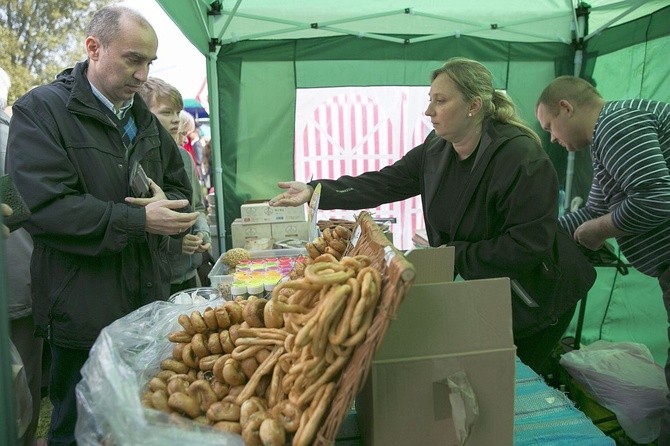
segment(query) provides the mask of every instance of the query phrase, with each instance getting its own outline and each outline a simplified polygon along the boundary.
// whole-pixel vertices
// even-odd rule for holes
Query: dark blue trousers
[[[48,437],[48,446],[76,446],[75,435],[75,428],[77,417],[77,410],[75,388],[81,377],[80,371],[88,357],[90,350],[72,349],[57,346],[52,343],[50,346],[52,359],[50,372],[49,395],[53,408]]]

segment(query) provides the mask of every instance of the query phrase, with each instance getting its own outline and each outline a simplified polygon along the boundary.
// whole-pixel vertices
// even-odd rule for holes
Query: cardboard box
[[[508,278],[453,282],[453,248],[414,249],[406,257],[416,266],[417,277],[399,309],[374,357],[368,379],[356,402],[363,439],[366,445],[460,445],[457,429],[464,425],[463,419],[472,422],[466,445],[513,445],[515,357],[512,332],[510,285]],[[468,392],[474,394],[478,415],[468,408]],[[462,377],[465,384],[456,385]]]
[[[241,219],[244,224],[274,223],[289,222],[306,221],[305,210],[305,206],[289,207],[270,207],[267,201],[259,203],[250,203],[241,205]]]
[[[244,248],[246,242],[265,238],[269,239],[272,238],[272,229],[270,223],[260,224],[244,224],[241,219],[236,219],[231,225],[232,247]]]
[[[273,223],[271,225],[272,236],[276,242],[289,239],[294,239],[308,241],[309,226],[307,221],[301,221],[297,222]]]

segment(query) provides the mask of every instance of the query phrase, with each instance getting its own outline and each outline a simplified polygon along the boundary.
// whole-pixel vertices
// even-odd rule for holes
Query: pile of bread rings
[[[143,406],[184,416],[214,428],[241,434],[246,445],[285,445],[287,438],[295,446],[312,444],[335,394],[337,381],[354,350],[363,340],[373,320],[382,287],[382,276],[378,269],[371,266],[368,256],[347,256],[342,252],[337,257],[323,247],[323,253],[304,259],[301,269],[294,269],[288,281],[281,282],[273,289],[271,297],[250,296],[247,300],[228,301],[217,307],[180,315],[178,319],[181,329],[170,333],[169,340],[174,343],[172,357],[162,360],[159,371],[149,382],[142,399]],[[330,231],[330,240],[349,242],[351,231]]]

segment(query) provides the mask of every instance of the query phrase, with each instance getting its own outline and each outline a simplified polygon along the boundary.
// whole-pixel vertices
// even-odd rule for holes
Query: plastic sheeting
[[[202,311],[208,306],[216,306],[216,302],[196,305],[181,305],[164,302],[155,302],[140,308],[103,329],[91,350],[89,358],[82,369],[82,380],[77,386],[78,417],[75,434],[79,446],[107,444],[124,445],[163,446],[194,444],[201,446],[243,446],[241,436],[221,432],[181,417],[171,417],[165,413],[142,407],[140,398],[149,381],[159,370],[160,361],[171,356],[172,345],[167,338],[169,333],[179,329],[178,316],[183,313],[189,314],[196,309]]]
[[[663,369],[655,363],[648,348],[641,344],[628,342],[614,343],[603,341],[598,341],[590,345],[564,354],[559,362],[581,386],[591,393],[597,402],[615,413],[621,426],[629,437],[637,443],[646,444],[658,438],[661,425],[661,417],[667,404],[666,400],[667,386]]]

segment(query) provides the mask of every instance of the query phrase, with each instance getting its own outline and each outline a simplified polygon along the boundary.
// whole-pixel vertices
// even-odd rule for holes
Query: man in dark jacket
[[[147,78],[150,64],[156,58],[157,38],[152,26],[135,11],[121,6],[110,6],[97,11],[89,25],[85,42],[88,60],[60,74],[53,83],[33,89],[15,103],[9,132],[7,168],[32,212],[32,218],[24,225],[34,240],[34,249],[31,266],[33,310],[37,333],[50,341],[52,354],[50,397],[54,407],[48,439],[50,445],[75,444],[76,403],[75,386],[81,378],[80,371],[97,336],[105,326],[145,304],[169,297],[168,236],[182,236],[194,223],[198,214],[189,211],[190,184],[174,141],[159,124],[136,92]],[[143,167],[149,180],[149,194],[141,193],[130,174]]]

